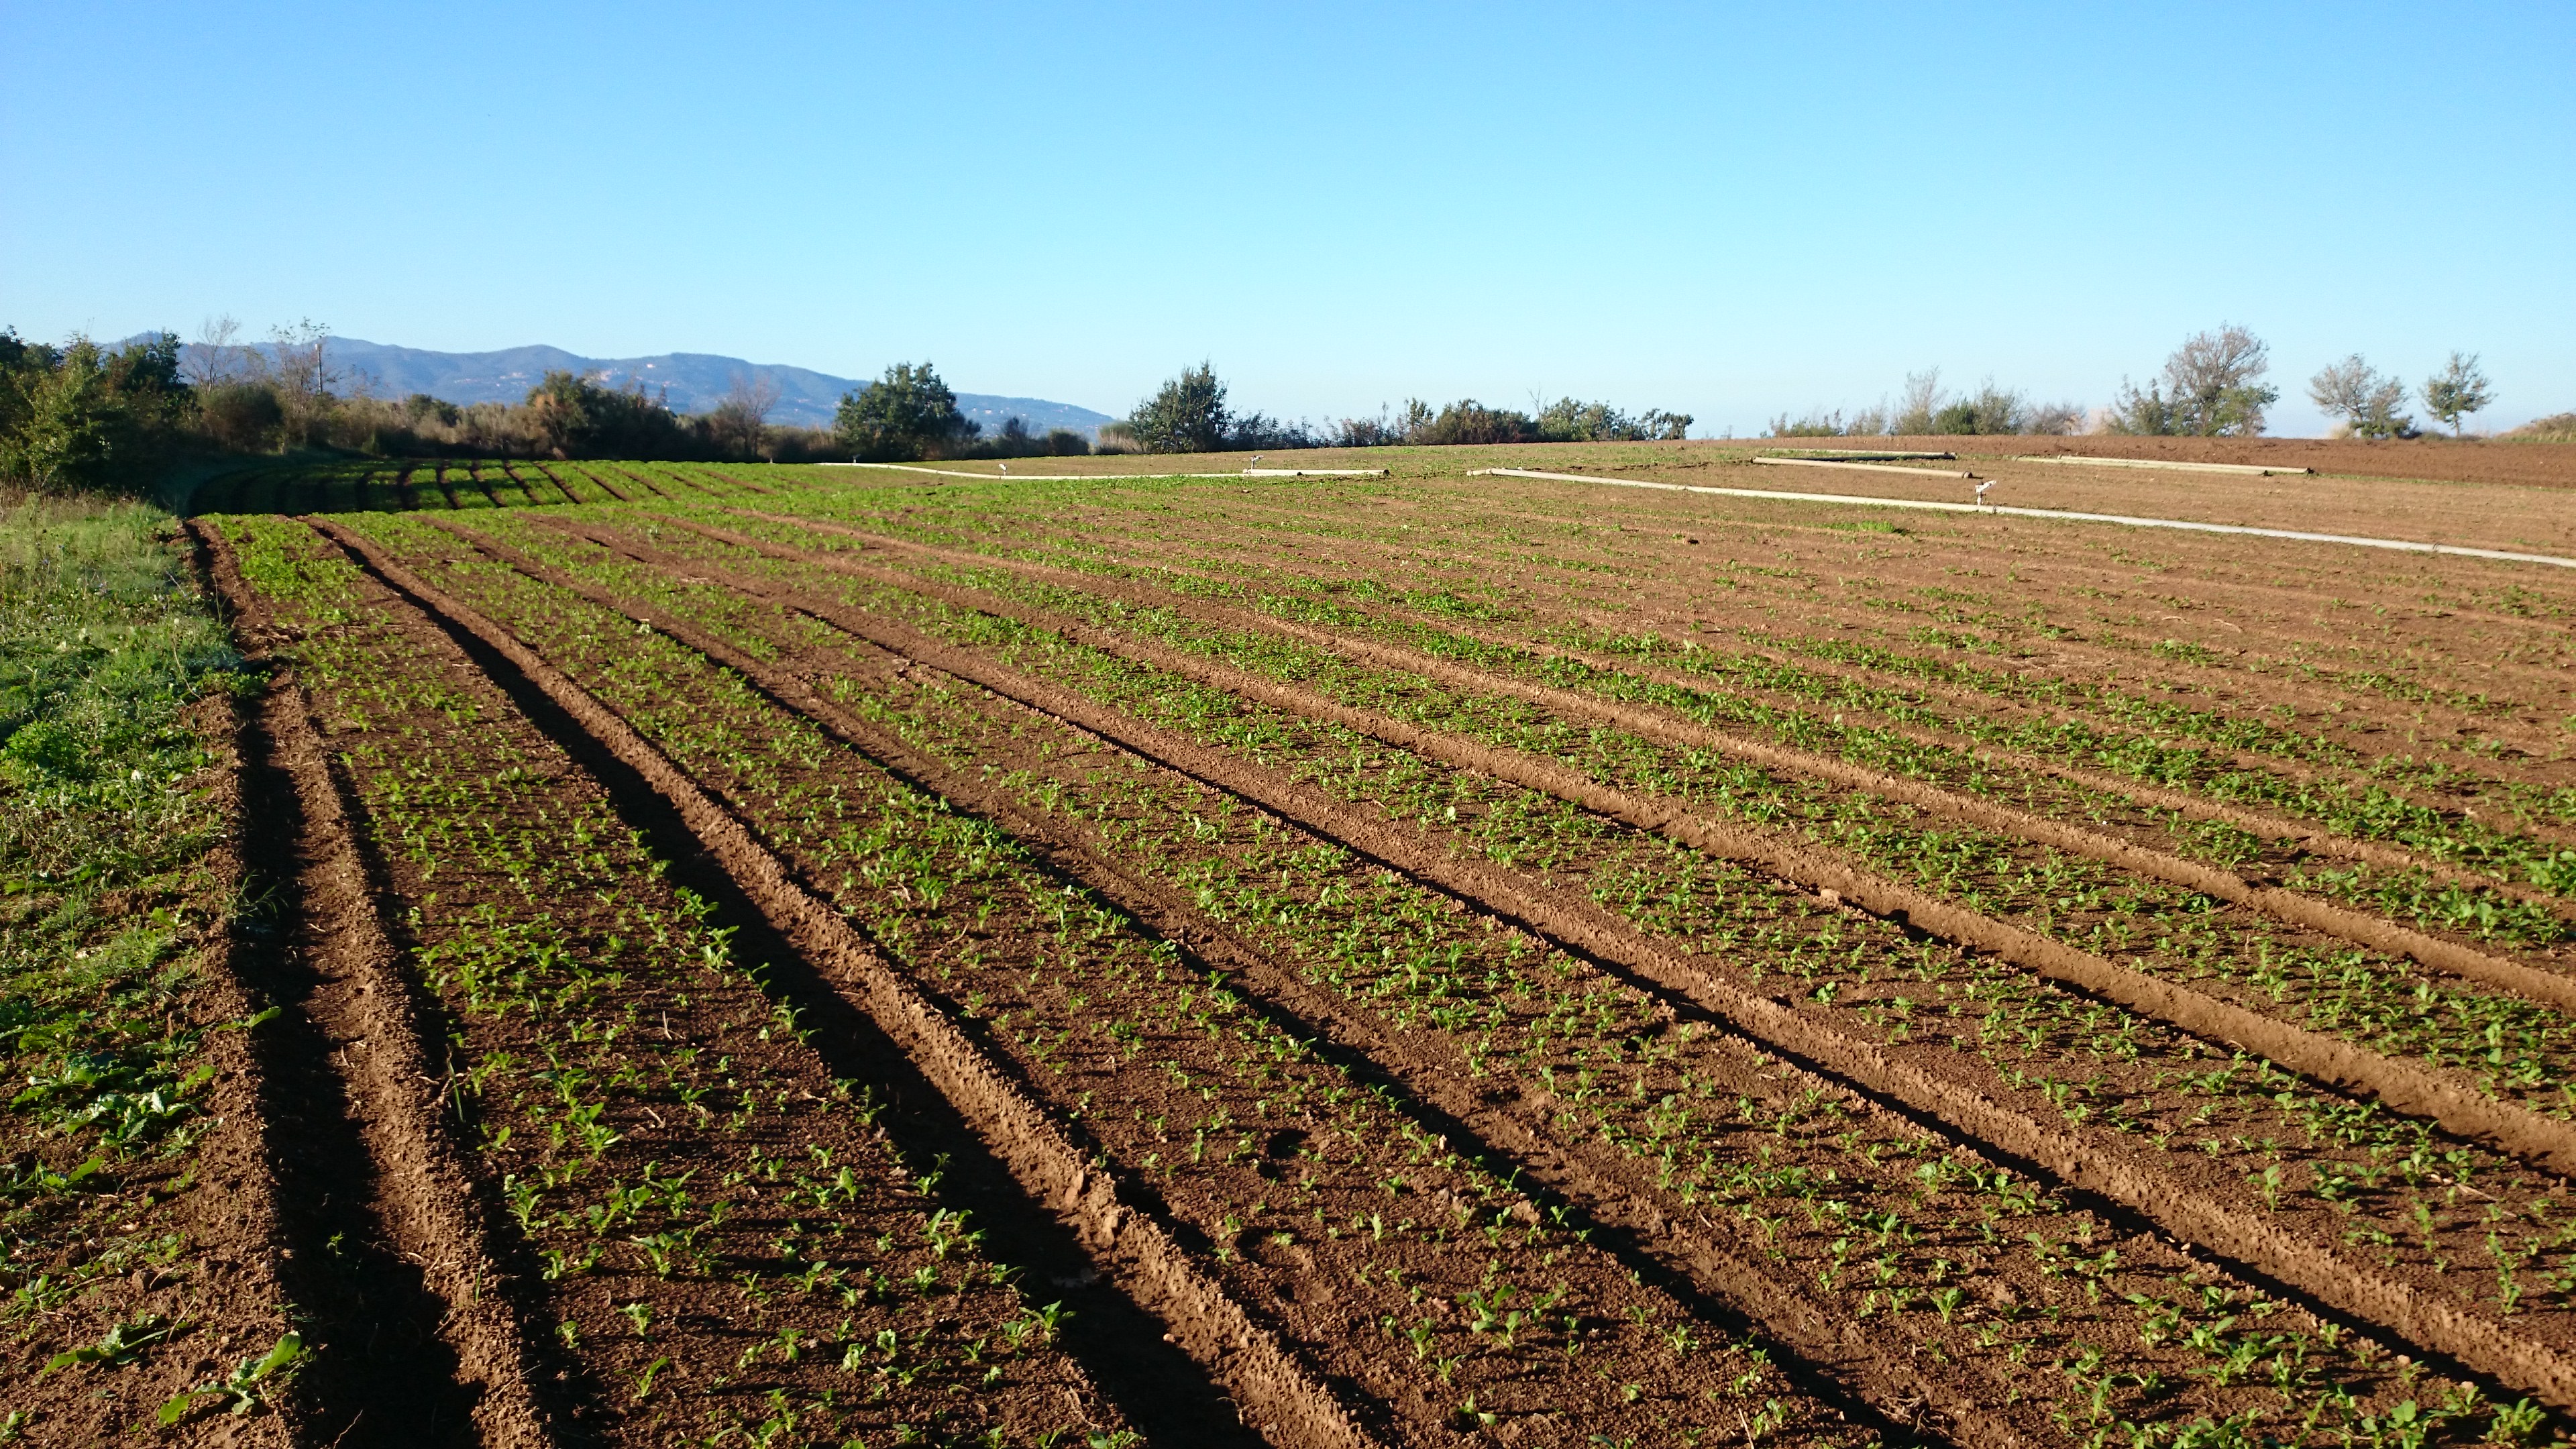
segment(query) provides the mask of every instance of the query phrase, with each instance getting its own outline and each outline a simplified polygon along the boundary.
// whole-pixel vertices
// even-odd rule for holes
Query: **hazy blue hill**
[[[737,377],[767,376],[781,391],[771,422],[805,426],[829,425],[841,396],[865,383],[792,366],[754,364],[740,358],[680,353],[625,359],[595,359],[540,345],[477,353],[449,353],[333,337],[328,344],[331,361],[351,373],[365,374],[374,393],[395,398],[421,392],[457,404],[491,401],[517,402],[550,370],[597,373],[614,387],[640,381],[647,390],[663,393],[673,409],[684,413],[708,411],[724,398]],[[959,408],[991,432],[1016,413],[1037,433],[1061,426],[1092,435],[1110,416],[1078,406],[1039,399],[959,393]]]

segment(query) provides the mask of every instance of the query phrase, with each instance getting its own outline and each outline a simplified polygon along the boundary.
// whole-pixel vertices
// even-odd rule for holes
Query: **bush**
[[[1839,410],[1831,413],[1815,410],[1793,422],[1786,413],[1775,416],[1767,427],[1766,436],[1778,438],[1805,437],[1832,437],[1844,435],[1845,426]]]
[[[1328,439],[1330,445],[1352,447],[1396,445],[1444,446],[1544,442],[1665,441],[1683,439],[1692,420],[1691,415],[1655,410],[1632,416],[1610,404],[1562,398],[1541,408],[1535,416],[1517,410],[1488,407],[1473,399],[1462,399],[1435,410],[1419,399],[1409,399],[1401,418],[1343,419]]]
[[[1893,435],[2066,434],[2083,421],[2084,409],[2072,404],[2037,404],[2019,391],[2000,388],[1989,377],[1975,394],[1954,398],[1940,386],[1938,367],[1907,375],[1902,400],[1892,408],[1887,403],[1857,411],[1846,425],[1840,412],[1814,411],[1793,422],[1784,413],[1771,421],[1769,437],[1875,436]]]
[[[550,372],[526,397],[533,427],[545,451],[558,458],[609,456],[636,458],[668,456],[679,450],[683,435],[680,421],[659,398],[647,397],[639,384],[622,390],[605,388],[590,378],[559,370]],[[366,451],[383,451],[381,434],[369,434],[376,445]]]
[[[1005,419],[1000,429],[991,437],[964,447],[952,449],[944,455],[953,458],[1014,458],[1044,456],[1082,456],[1092,451],[1089,439],[1075,430],[1058,427],[1041,436],[1033,434],[1024,418],[1015,415]]]
[[[1533,442],[1541,440],[1538,429],[1532,418],[1516,410],[1490,409],[1473,399],[1463,399],[1442,407],[1431,419],[1408,432],[1400,441],[1413,445],[1449,446]]]

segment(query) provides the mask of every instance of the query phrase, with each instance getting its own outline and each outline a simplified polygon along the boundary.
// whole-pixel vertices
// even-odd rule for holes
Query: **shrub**
[[[1839,410],[1829,414],[1819,410],[1814,410],[1794,422],[1784,413],[1776,416],[1769,425],[1766,435],[1775,438],[1798,437],[1831,437],[1844,435],[1844,424]]]
[[[648,397],[638,384],[625,389],[608,389],[590,378],[559,370],[548,373],[526,398],[535,431],[545,451],[558,458],[587,456],[666,457],[679,447],[683,435],[679,420],[658,397]]]
[[[1401,440],[1407,444],[1441,446],[1533,442],[1541,440],[1538,427],[1530,417],[1516,410],[1488,408],[1473,399],[1463,399],[1442,407],[1434,417],[1410,430]]]

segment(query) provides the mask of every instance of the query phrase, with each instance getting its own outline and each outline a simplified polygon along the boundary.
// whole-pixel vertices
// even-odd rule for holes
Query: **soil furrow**
[[[845,561],[827,561],[827,567],[1044,630],[1311,719],[1327,722],[1441,762],[1544,793],[1729,860],[1735,860],[1946,940],[1986,950],[2022,967],[2214,1041],[2234,1042],[2312,1080],[2357,1093],[2561,1172],[2576,1170],[2576,1126],[2488,1096],[2354,1044],[2267,1017],[1958,906],[1805,847],[1597,783],[1553,761],[1436,732],[1163,646],[1125,637],[979,590],[942,585]]]
[[[835,530],[866,542],[954,564],[990,567],[1211,622],[1324,648],[1358,662],[1420,675],[1464,689],[1505,694],[1578,718],[1612,725],[1672,747],[1711,749],[1756,764],[1867,791],[2175,884],[2376,951],[2406,956],[2435,969],[2492,985],[2565,1009],[2576,1009],[2576,979],[2536,968],[2303,895],[2246,880],[2232,872],[1977,798],[1808,752],[1757,741],[1663,714],[1459,665],[1407,648],[1367,641],[1173,593],[1005,558],[921,545],[856,530]],[[733,532],[670,519],[721,541],[793,561],[830,567],[831,555],[789,548]]]
[[[515,569],[658,630],[758,684],[778,705],[807,718],[889,770],[1003,827],[1209,963],[1242,976],[1295,1017],[1301,1035],[1326,1034],[1371,1072],[1383,1072],[1485,1142],[1493,1144],[1627,1238],[1632,1253],[1704,1284],[1727,1302],[1722,1317],[1740,1316],[1807,1359],[1859,1384],[1880,1413],[1944,1423],[1964,1443],[2021,1443],[2040,1426],[2000,1416],[1993,1396],[1964,1394],[1956,1382],[1914,1371],[1907,1337],[1867,1322],[1856,1325],[1812,1301],[1804,1282],[1773,1271],[1651,1204],[1656,1195],[1631,1165],[1548,1132],[1542,1115],[1500,1103],[1456,1066],[1395,1041],[1383,1025],[1312,988],[1170,888],[1134,873],[1109,855],[1020,809],[977,774],[951,769],[826,698],[800,675],[757,660],[670,612],[625,599],[468,528],[441,520],[441,526]]]
[[[339,782],[320,743],[300,684],[274,681],[260,711],[257,768],[267,773],[268,845],[280,853],[265,869],[293,892],[294,934],[279,943],[269,989],[301,1019],[279,1033],[284,1054],[297,1064],[290,1100],[273,1103],[296,1138],[275,1148],[281,1184],[312,1193],[292,1205],[313,1262],[300,1273],[320,1303],[338,1309],[343,1364],[316,1391],[349,1393],[350,1399],[316,1408],[361,1443],[475,1442],[536,1446],[556,1441],[558,1417],[533,1388],[535,1351],[512,1302],[463,1158],[440,1124],[440,1088],[422,1047],[420,1005],[401,976]],[[221,534],[200,530],[231,612],[251,639],[266,635],[264,608],[243,582]],[[362,1231],[354,1246],[335,1234]]]
[[[2565,900],[2517,881],[2499,879],[2403,847],[2346,836],[2271,812],[1992,744],[1971,735],[1886,716],[1864,706],[1844,705],[1839,709],[1877,731],[1918,746],[1957,751],[2011,770],[2058,780],[2092,791],[2131,797],[2143,805],[2294,842],[2311,851],[2390,869],[2418,870],[2445,882],[2502,894],[2558,911],[2568,909]],[[1795,710],[1809,704],[1735,679],[1698,676],[1648,663],[1482,627],[1451,617],[1429,617],[1384,602],[1364,602],[1336,596],[1335,606],[1451,633],[1492,646],[1524,652],[1536,660],[1578,663],[1597,671],[1687,689],[1724,688]],[[2080,710],[2026,704],[1838,660],[1747,646],[1763,663],[1939,698],[1973,714],[2010,717],[2042,725],[2091,719]],[[2192,749],[2232,769],[2306,782],[2343,781],[2343,775],[2279,757],[2195,741]],[[738,514],[805,529],[877,537],[842,525],[736,508]],[[1191,577],[1228,588],[1244,587],[1243,579],[1201,569]],[[997,555],[965,553],[981,564],[1009,567],[1012,562]],[[1335,582],[1329,576],[1291,570],[1291,576],[1315,585]],[[1180,565],[1168,555],[1159,555],[1150,570],[1177,571]],[[2457,802],[2445,801],[2434,808],[2456,810]]]
[[[1875,1420],[1780,1383],[1759,1342],[1710,1338],[1691,1291],[1648,1259],[1623,1259],[1528,1200],[1504,1156],[1372,1070],[1357,1076],[1292,1017],[1239,992],[1193,954],[983,823],[882,771],[740,679],[656,632],[622,648],[631,625],[413,525],[387,529],[408,557],[446,572],[457,591],[544,646],[766,837],[915,982],[1082,1141],[1136,1185],[1233,1294],[1408,1442],[1442,1443],[1469,1418],[1522,1435],[1572,1426],[1666,1438],[1695,1422],[1724,1434],[1789,1420],[1836,1439]],[[755,604],[754,612],[837,641],[835,632]],[[1518,1333],[1496,1316],[1495,1293],[1517,1299]],[[1411,1341],[1411,1353],[1370,1352],[1373,1336]],[[512,523],[522,547],[545,547]]]
[[[660,792],[782,936],[858,994],[879,1026],[977,1127],[1031,1195],[1071,1215],[1131,1294],[1168,1322],[1184,1349],[1230,1387],[1274,1442],[1304,1446],[1365,1446],[1375,1442],[1333,1395],[1187,1258],[1160,1223],[1123,1202],[1120,1182],[1089,1164],[1049,1118],[946,1017],[902,980],[838,914],[816,898],[733,816],[606,707],[494,622],[438,590],[370,542],[334,524],[314,524],[412,602],[496,651],[612,754]]]
[[[1222,789],[1578,952],[1621,965],[1729,1021],[1736,1029],[1878,1096],[1902,1103],[2136,1211],[2181,1237],[2228,1256],[2341,1312],[2381,1325],[2557,1405],[2576,1404],[2576,1361],[2513,1329],[2373,1272],[2367,1265],[2290,1234],[2165,1177],[2150,1154],[2095,1136],[2064,1132],[1796,1013],[1780,1001],[1742,991],[1589,902],[1526,884],[1472,861],[1455,858],[1408,827],[1365,818],[1311,790],[890,620],[760,579],[726,582],[797,609],[866,640],[1105,738],[1149,760]]]
[[[1752,653],[1769,662],[1885,688],[1891,686],[1945,700],[1969,713],[2022,720],[2036,725],[2092,720],[2084,711],[2063,705],[2043,705],[1977,692],[1872,665],[1819,657],[1803,650],[1790,657],[1790,646],[1773,638],[1765,622],[1740,619],[1726,628],[1740,628],[1750,639],[1767,642],[1754,646]],[[2195,740],[2190,748],[2214,763],[2292,781],[2348,783],[2347,772],[2277,755],[2251,752],[2208,740]],[[1632,619],[1606,619],[1560,600],[1582,627],[1634,630],[1640,621]],[[2076,782],[2097,777],[2082,766],[2033,758],[2030,767]],[[1481,630],[1468,630],[1473,635],[1508,647],[1551,648],[1547,641]],[[1329,589],[1340,580],[1289,561],[1280,565],[1290,577]],[[1243,581],[1239,569],[1229,574],[1214,564],[1201,563],[1201,574],[1238,587]],[[1676,628],[1716,628],[1714,623],[1685,612],[1670,620]],[[1420,550],[1382,545],[1400,563],[1409,563]],[[1150,569],[1174,567],[1168,549],[1155,550]],[[2225,811],[2238,807],[2185,794],[2199,805]],[[1488,567],[1492,560],[1462,553],[1460,563]],[[1420,620],[1439,628],[1459,628],[1456,618]],[[2463,802],[2440,799],[2431,808],[2455,812]],[[1962,748],[1992,749],[1961,736],[1950,742]],[[2369,842],[2348,842],[2352,849],[2365,852],[2384,848]],[[2446,875],[2455,869],[2438,862],[2415,861]],[[2360,787],[2388,789],[2388,783],[2364,778]],[[2023,764],[2016,752],[2003,751],[1996,757]],[[2102,788],[2121,788],[2118,776],[2098,776],[2111,784]],[[1612,661],[1610,667],[1635,667],[1635,660]],[[1704,612],[1706,601],[1695,594],[1693,609]],[[1916,728],[1881,719],[1882,728]],[[1944,736],[1926,732],[1924,743],[1940,742]],[[1592,659],[1585,651],[1569,651],[1568,657]],[[798,519],[798,526],[832,528]],[[2496,883],[2469,876],[2491,886]]]

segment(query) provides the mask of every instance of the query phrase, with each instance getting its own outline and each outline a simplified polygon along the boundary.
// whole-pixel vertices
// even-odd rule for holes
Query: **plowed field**
[[[276,1175],[280,1240],[348,1267],[283,1275],[311,1322],[289,1419],[318,1442],[1402,1445],[2552,1443],[2576,1406],[2576,791],[2567,570],[2251,538],[1739,500],[1495,477],[977,480],[832,469],[454,465],[233,488],[190,535],[266,688],[243,713],[251,870],[291,885],[268,976],[240,988],[286,1012],[250,1065],[332,1106],[336,1209],[292,1201],[314,1170]],[[2339,520],[2370,517],[2369,484],[2314,482]]]

